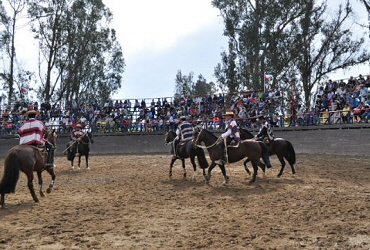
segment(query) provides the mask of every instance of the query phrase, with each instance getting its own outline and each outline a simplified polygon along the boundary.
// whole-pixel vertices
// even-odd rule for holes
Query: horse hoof
[[[92,170],[88,167],[85,169],[90,170]]]
[[[45,191],[49,194],[50,194],[52,190],[53,189],[49,188]]]

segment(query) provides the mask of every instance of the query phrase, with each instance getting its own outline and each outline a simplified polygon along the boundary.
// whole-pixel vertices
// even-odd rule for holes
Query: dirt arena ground
[[[296,167],[297,175],[293,179],[290,168],[286,168],[285,172],[281,178],[276,177],[280,167],[275,156],[271,156],[274,168],[268,170],[264,180],[260,171],[256,183],[249,184],[250,177],[246,173],[241,163],[230,165],[227,169],[232,181],[226,186],[222,185],[223,179],[221,173],[217,167],[208,186],[199,170],[196,181],[191,180],[192,170],[187,159],[187,179],[183,178],[180,162],[176,162],[172,179],[168,177],[170,155],[91,156],[91,170],[72,171],[65,157],[56,158],[57,166],[56,170],[57,178],[54,191],[38,203],[33,202],[26,185],[26,179],[23,172],[17,186],[16,193],[7,195],[7,210],[0,210],[0,249],[184,249],[370,249],[370,158],[361,159],[357,157],[322,155],[310,155],[298,154]],[[44,172],[44,180],[48,186],[51,178]],[[0,159],[1,167],[4,159]]]

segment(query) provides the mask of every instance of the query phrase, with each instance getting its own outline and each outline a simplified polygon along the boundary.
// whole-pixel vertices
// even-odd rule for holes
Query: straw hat
[[[234,116],[234,112],[230,111],[227,111],[225,114],[225,116]]]
[[[81,128],[83,126],[80,124],[76,124],[76,128],[77,127]]]
[[[38,111],[36,111],[32,109],[32,110],[27,111],[24,115],[25,116],[29,116],[31,114],[32,115],[33,114],[38,115],[41,113]]]

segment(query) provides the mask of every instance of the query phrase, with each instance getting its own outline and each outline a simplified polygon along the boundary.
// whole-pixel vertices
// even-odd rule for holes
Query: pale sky
[[[114,95],[112,99],[134,99],[164,97],[170,97],[174,95],[175,87],[175,78],[177,73],[180,69],[184,75],[194,72],[194,81],[201,74],[209,81],[217,82],[214,77],[214,68],[221,60],[220,53],[227,49],[227,38],[222,35],[224,27],[218,10],[211,5],[211,0],[103,0],[104,4],[113,12],[113,20],[110,26],[117,31],[118,40],[121,44],[126,65],[123,75],[122,88]],[[28,69],[37,72],[37,44],[32,38],[18,40],[17,49],[18,60]],[[341,70],[329,75],[330,79],[339,79],[370,73],[368,65],[350,69],[345,71]],[[359,1],[353,2],[355,11],[363,15],[364,10]],[[338,8],[338,0],[329,0],[329,6]],[[29,30],[24,28],[19,31],[28,33],[29,38]]]
[[[130,98],[144,98],[169,97],[174,95],[176,74],[179,70],[186,75],[193,71],[195,81],[200,73],[209,81],[215,81],[213,74],[214,68],[221,59],[220,54],[227,46],[227,39],[223,35],[223,25],[218,10],[212,7],[210,0],[126,0],[122,1],[114,0],[102,0],[114,15],[112,26],[117,31],[118,39],[122,47],[126,63],[126,67],[123,77],[122,89],[114,95],[113,99]]]

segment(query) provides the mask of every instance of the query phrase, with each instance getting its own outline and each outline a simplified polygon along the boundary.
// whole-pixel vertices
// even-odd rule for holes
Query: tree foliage
[[[2,52],[1,57],[4,63],[3,62],[4,67],[2,68],[0,73],[0,77],[3,82],[3,89],[7,91],[8,97],[8,103],[16,101],[20,99],[24,99],[24,93],[23,89],[28,89],[29,87],[32,73],[23,69],[17,64],[16,55],[16,49],[15,45],[16,37],[16,31],[18,20],[22,12],[26,6],[26,0],[7,0],[6,3],[9,7],[8,14],[6,11],[2,2],[0,2],[0,23],[3,28],[0,34],[0,47]]]
[[[340,5],[334,14],[328,14],[326,1],[304,0],[291,1],[287,0],[212,0],[213,6],[219,9],[225,25],[224,34],[229,40],[229,47],[227,52],[222,52],[221,61],[215,68],[215,75],[219,83],[223,85],[231,92],[246,90],[262,90],[265,84],[264,75],[269,74],[273,76],[272,88],[284,86],[284,91],[303,88],[304,103],[309,107],[312,88],[321,81],[329,73],[368,61],[370,57],[363,36],[357,37],[351,32],[353,10],[348,0],[344,5]]]
[[[39,89],[40,99],[45,101],[77,98],[82,99],[108,99],[110,95],[121,87],[121,76],[125,65],[121,48],[117,40],[115,30],[108,28],[113,14],[105,6],[101,0],[30,0],[28,12],[32,22],[32,31],[39,42],[39,78],[41,85]]]
[[[199,75],[197,80],[198,81],[194,82],[194,74],[195,73],[191,72],[187,75],[183,75],[183,74],[180,69],[176,75],[175,81],[176,85],[175,90],[175,98],[187,97],[194,96],[205,96],[214,94],[216,91],[216,87],[214,83],[213,82],[209,82],[204,78],[202,74]]]

